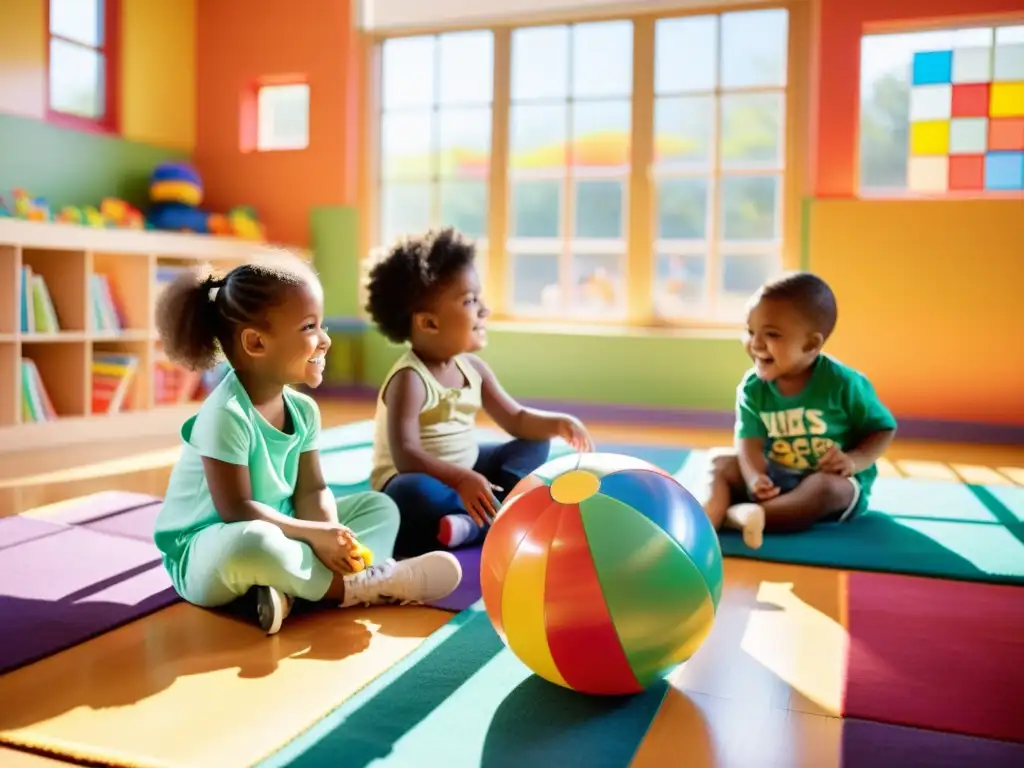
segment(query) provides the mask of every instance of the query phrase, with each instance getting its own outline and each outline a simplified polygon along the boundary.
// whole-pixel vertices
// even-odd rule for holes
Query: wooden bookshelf
[[[174,434],[195,408],[195,401],[158,403],[156,367],[163,356],[155,327],[155,304],[162,267],[208,264],[224,270],[276,247],[227,238],[130,230],[105,230],[69,225],[0,219],[0,453],[163,433]],[[116,413],[92,414],[93,356],[107,353],[137,356],[140,363],[130,384],[125,407]],[[43,278],[61,329],[55,332],[31,333],[22,331],[22,267]],[[23,417],[23,358],[33,362],[57,417],[46,421],[26,421]],[[106,275],[121,315],[121,330],[98,330],[93,308],[93,275]],[[309,253],[290,249],[305,259]]]

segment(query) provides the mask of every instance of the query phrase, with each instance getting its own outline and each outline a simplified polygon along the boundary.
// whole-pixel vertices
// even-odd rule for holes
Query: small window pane
[[[694,178],[672,178],[659,180],[657,191],[657,217],[656,238],[662,240],[694,240],[701,241],[707,238],[709,205],[709,182],[707,178],[696,177]]]
[[[714,90],[717,80],[718,59],[717,42],[717,27],[718,21],[716,16],[703,16],[660,20],[656,22],[655,43],[655,93],[660,95]]]
[[[309,145],[309,108],[310,92],[308,84],[292,84],[277,86],[268,86],[260,88],[257,99],[258,129],[257,149],[262,150],[274,150],[303,149]]]
[[[561,234],[561,222],[562,216],[561,203],[563,182],[559,180],[525,180],[513,182],[511,199],[512,211],[510,236],[514,238],[558,238]]]
[[[429,229],[431,222],[431,210],[434,187],[430,182],[391,182],[383,185],[381,189],[380,233],[382,244],[389,244],[399,237],[411,234],[419,234]]]
[[[491,110],[488,106],[479,108],[442,109],[437,116],[438,132],[437,150],[438,154],[438,173],[442,176],[483,176],[489,173],[491,141]]]
[[[438,102],[443,105],[489,104],[492,100],[493,86],[493,34],[488,31],[474,31],[440,35],[439,42],[440,84]]]
[[[572,93],[575,98],[627,96],[632,93],[633,25],[628,20],[580,24],[572,28],[573,76]]]
[[[94,48],[104,47],[104,0],[50,0],[50,33]]]
[[[514,105],[510,108],[509,165],[513,172],[537,172],[564,168],[566,161],[566,149],[568,110],[565,103],[551,105]]]
[[[560,257],[556,254],[511,254],[513,269],[513,288],[512,303],[516,311],[525,313],[556,312],[566,308],[560,291],[559,265]]]
[[[720,255],[721,271],[720,290],[726,300],[734,302],[745,301],[762,285],[774,276],[779,260],[777,254],[732,254],[725,252]]]
[[[382,48],[382,108],[386,110],[406,107],[429,106],[435,102],[435,93],[437,41],[435,37],[390,38],[384,42]]]
[[[381,175],[385,178],[411,178],[422,179],[431,177],[436,171],[432,137],[433,125],[433,115],[431,111],[424,111],[385,113],[381,118],[381,145],[380,149]]]
[[[573,139],[570,161],[572,165],[591,168],[622,169],[629,164],[631,143],[631,105],[629,101],[583,101],[574,103],[572,113]]]
[[[574,201],[575,223],[574,237],[579,238],[606,239],[620,239],[624,236],[625,196],[624,182],[616,180],[578,180],[575,185],[576,192]]]
[[[655,271],[654,300],[657,315],[666,318],[696,315],[705,302],[706,288],[706,256],[696,254],[662,254],[657,255]]]
[[[776,93],[760,93],[756,94],[737,94],[721,97],[721,160],[723,168],[780,168],[783,164],[783,120],[784,114],[783,95]]]
[[[721,86],[727,88],[785,85],[787,80],[788,12],[781,9],[727,13],[722,16]]]
[[[565,99],[569,91],[569,28],[564,26],[526,28],[513,30],[511,38],[511,100],[525,100]]]
[[[102,54],[92,49],[56,38],[50,39],[49,90],[50,107],[56,111],[91,119],[99,119],[106,113],[105,79],[105,62]]]
[[[728,241],[775,241],[779,236],[779,178],[775,176],[728,176],[722,178],[720,201],[723,222],[722,239]]]
[[[439,186],[441,217],[441,226],[450,226],[454,227],[469,237],[476,239],[485,237],[487,233],[488,205],[488,183],[484,180],[443,180]]]
[[[655,124],[654,161],[660,170],[706,169],[711,165],[714,136],[714,96],[696,96],[692,97],[662,97],[655,101]]]
[[[609,254],[575,254],[572,260],[573,280],[572,315],[598,315],[605,316],[619,313],[625,305],[624,264],[624,256]]]

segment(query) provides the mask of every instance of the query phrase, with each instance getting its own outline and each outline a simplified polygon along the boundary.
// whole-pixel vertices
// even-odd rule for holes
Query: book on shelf
[[[31,423],[53,421],[58,418],[51,400],[34,361],[28,358],[21,358],[21,406],[22,422]]]
[[[122,307],[115,297],[115,293],[111,286],[111,280],[106,274],[95,273],[90,276],[90,288],[92,327],[95,331],[111,333],[117,333],[124,329],[125,322]]]
[[[21,312],[20,321],[20,328],[22,333],[56,333],[60,331],[60,322],[45,280],[42,275],[34,273],[30,266],[22,266],[19,288],[19,300]]]
[[[131,404],[131,389],[139,364],[139,356],[128,354],[104,353],[94,353],[92,365],[92,388],[91,413],[95,415],[114,414],[128,409]]]

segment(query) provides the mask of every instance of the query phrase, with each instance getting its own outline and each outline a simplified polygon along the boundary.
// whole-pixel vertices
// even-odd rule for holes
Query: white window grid
[[[786,119],[789,85],[722,87],[717,76],[722,70],[721,22],[717,27],[717,70],[715,87],[654,92],[655,110],[659,101],[682,98],[711,98],[712,105],[709,135],[709,160],[664,168],[652,163],[650,177],[654,186],[651,209],[651,230],[654,234],[652,259],[656,260],[659,255],[700,256],[705,260],[702,300],[688,305],[680,312],[660,319],[671,322],[734,321],[747,300],[727,297],[719,286],[723,275],[722,254],[760,256],[768,260],[773,273],[782,269],[786,161]],[[768,95],[780,97],[778,133],[779,143],[776,161],[744,165],[736,163],[722,164],[722,99],[747,95]],[[774,220],[775,237],[767,240],[727,240],[722,239],[724,212],[721,195],[722,181],[729,178],[759,177],[776,177]],[[706,237],[700,239],[658,238],[658,182],[678,179],[702,179],[708,184],[705,230]],[[655,283],[650,290],[658,291]]]
[[[377,151],[375,160],[376,201],[383,200],[383,188],[390,183],[420,183],[430,186],[430,226],[440,226],[442,217],[440,187],[443,182],[460,181],[490,181],[489,168],[479,173],[463,174],[442,174],[439,163],[441,151],[438,141],[441,135],[440,126],[443,112],[473,109],[486,109],[493,114],[493,90],[489,101],[440,101],[439,96],[441,89],[441,40],[447,35],[459,32],[429,35],[433,42],[434,98],[431,104],[385,108],[381,102],[378,112],[377,127],[381,129],[385,115],[421,115],[428,110],[431,114],[431,154],[433,166],[428,174],[406,174],[401,172],[390,175],[385,174],[384,166],[385,156],[384,151]],[[381,216],[378,210],[374,224],[374,241],[382,245]],[[479,249],[487,253],[487,239],[485,235],[473,239]],[[489,135],[488,156],[492,150],[493,135]]]

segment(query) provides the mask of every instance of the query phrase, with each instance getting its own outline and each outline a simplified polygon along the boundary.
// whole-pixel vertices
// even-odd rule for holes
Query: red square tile
[[[989,122],[988,145],[988,151],[1024,151],[1024,118],[994,118]]]
[[[985,163],[985,155],[962,155],[949,157],[949,168],[948,187],[950,191],[979,191],[984,189]]]
[[[952,117],[987,117],[989,113],[989,100],[990,86],[987,82],[977,84],[968,84],[954,85],[952,91]]]

